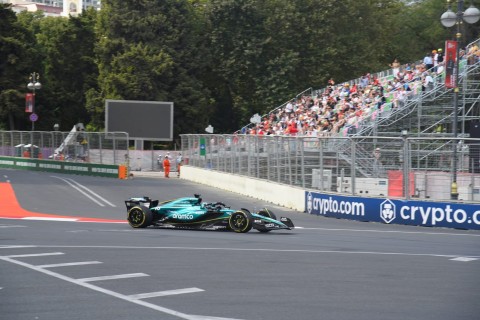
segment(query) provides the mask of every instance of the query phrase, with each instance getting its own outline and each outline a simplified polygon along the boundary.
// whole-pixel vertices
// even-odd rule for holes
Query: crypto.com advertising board
[[[413,225],[431,227],[438,227],[480,230],[480,205],[476,204],[464,204],[437,202],[432,202],[369,198],[353,197],[330,195],[307,191],[305,194],[305,212],[312,214],[351,220],[379,222],[390,224],[398,224]]]

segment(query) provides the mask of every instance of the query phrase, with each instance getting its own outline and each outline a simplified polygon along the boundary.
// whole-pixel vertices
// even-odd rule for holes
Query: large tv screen
[[[173,102],[145,101],[123,100],[106,100],[105,117],[105,126],[106,132],[127,132],[132,140],[137,139],[153,141],[173,141],[173,119],[174,115]]]

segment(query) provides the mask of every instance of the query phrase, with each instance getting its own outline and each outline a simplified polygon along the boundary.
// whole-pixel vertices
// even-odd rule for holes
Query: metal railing
[[[75,162],[87,162],[101,164],[124,164],[129,163],[128,134],[124,132],[114,132],[106,133],[79,131],[64,132],[56,131],[0,131],[0,155],[5,156],[61,160]]]
[[[182,135],[182,153],[186,165],[285,184],[305,188],[357,196],[371,196],[444,200],[450,201],[452,175],[453,147],[457,148],[459,199],[468,202],[480,202],[480,139],[440,137],[423,138],[415,137],[304,137],[237,135]]]

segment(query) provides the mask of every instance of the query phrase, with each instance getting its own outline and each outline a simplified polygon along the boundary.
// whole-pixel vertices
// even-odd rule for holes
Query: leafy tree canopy
[[[287,101],[304,90],[323,88],[330,77],[340,82],[360,77],[364,73],[385,70],[395,57],[402,63],[415,62],[433,49],[443,47],[445,39],[453,38],[455,30],[444,28],[439,21],[441,14],[447,9],[445,0],[340,0],[104,0],[100,11],[87,10],[77,17],[62,18],[46,17],[41,13],[22,12],[16,15],[8,5],[0,4],[0,129],[28,129],[30,124],[24,109],[24,97],[29,75],[33,72],[40,72],[43,88],[36,92],[36,111],[40,117],[37,128],[50,131],[54,123],[59,123],[62,130],[68,130],[77,122],[84,122],[90,130],[103,130],[105,99],[172,101],[175,105],[175,134],[201,132],[210,124],[219,132],[232,132],[249,122],[250,117],[256,113],[263,114]],[[464,45],[479,37],[480,25],[462,25]]]

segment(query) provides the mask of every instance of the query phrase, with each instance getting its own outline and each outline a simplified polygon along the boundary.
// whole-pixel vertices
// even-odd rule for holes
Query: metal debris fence
[[[52,131],[0,131],[0,155],[4,156],[21,157],[44,159],[61,160],[73,162],[88,162],[100,164],[125,164],[129,162],[128,134],[124,132],[111,132],[107,133],[99,132],[73,131],[68,132]]]
[[[480,139],[442,137],[434,136],[418,137],[414,136],[394,137],[330,137],[308,137],[241,135],[190,135],[181,135],[184,161],[186,165],[285,184],[313,190],[357,196],[374,196],[409,199],[452,200],[453,156],[457,155],[457,170],[456,174],[458,199],[467,202],[480,202]]]

